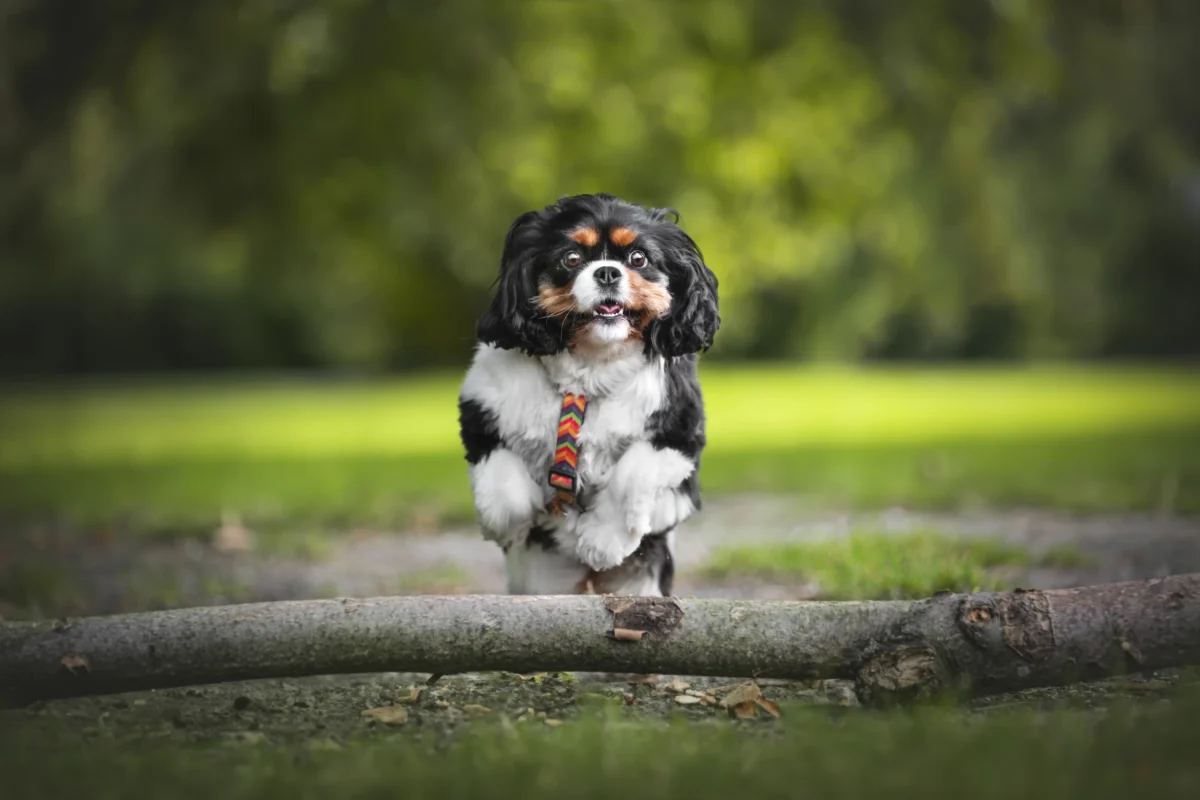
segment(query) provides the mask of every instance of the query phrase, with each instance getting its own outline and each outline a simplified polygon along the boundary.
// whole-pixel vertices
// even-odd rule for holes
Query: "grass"
[[[598,715],[553,729],[534,724],[504,728],[482,726],[446,747],[434,740],[385,735],[347,747],[326,740],[318,746],[259,744],[172,746],[146,740],[133,747],[92,739],[85,747],[57,745],[30,734],[0,738],[0,765],[9,797],[276,797],[294,800],[311,797],[408,797],[639,798],[732,796],[841,798],[914,796],[994,798],[1037,797],[1101,799],[1135,796],[1139,792],[1158,798],[1191,797],[1200,781],[1200,766],[1194,751],[1200,708],[1194,701],[1180,701],[1170,708],[1116,708],[1104,715],[1082,709],[1046,714],[1026,710],[980,720],[938,710],[831,718],[826,712],[785,708],[782,722],[753,725],[672,723],[664,726],[625,723]]]
[[[1004,584],[990,572],[998,567],[1077,566],[1083,557],[1076,549],[1061,546],[1036,557],[1024,548],[988,539],[959,539],[928,531],[901,535],[858,533],[843,539],[809,542],[791,542],[727,547],[714,552],[704,570],[708,577],[720,580],[768,580],[780,582],[815,581],[822,599],[895,599],[927,597],[939,591],[972,591],[1000,589]]]
[[[858,370],[713,366],[703,370],[711,439],[700,476],[708,495],[737,492],[785,492],[803,495],[815,505],[866,507],[1052,506],[1083,511],[1200,510],[1200,375],[1180,369],[1066,367]],[[233,510],[258,528],[312,522],[324,525],[408,525],[470,519],[471,507],[456,426],[457,375],[434,375],[411,379],[363,383],[269,380],[103,383],[14,388],[0,398],[0,512],[16,517],[131,529],[149,535],[175,536],[211,530],[223,510]]]
[[[937,796],[1095,798],[1131,796],[1137,789],[1160,797],[1193,796],[1200,779],[1194,748],[1200,704],[1191,697],[1164,704],[1041,713],[1029,708],[983,717],[929,708],[915,713],[829,713],[804,707],[787,708],[780,723],[622,721],[607,717],[571,717],[563,726],[474,724],[452,733],[414,722],[401,731],[340,738],[325,728],[332,710],[320,703],[304,707],[321,734],[298,729],[288,740],[229,716],[228,703],[208,710],[244,735],[213,745],[193,716],[156,720],[154,728],[122,727],[122,716],[144,708],[89,712],[86,704],[64,706],[61,721],[69,733],[44,730],[40,711],[0,713],[0,767],[7,797],[323,797],[404,796],[647,797],[752,794],[757,797]],[[209,536],[224,512],[235,511],[264,542],[319,552],[323,526],[430,525],[471,516],[465,469],[455,434],[456,375],[371,383],[206,381],[27,387],[0,396],[0,516],[69,523],[105,537],[131,531],[146,537]],[[756,491],[800,494],[815,506],[876,507],[1048,506],[1089,511],[1200,511],[1200,376],[1183,370],[1054,368],[949,370],[833,370],[710,367],[703,370],[711,437],[701,476],[708,496]],[[828,597],[926,596],[940,588],[985,588],[997,566],[1077,565],[1080,553],[1066,547],[1036,555],[987,540],[955,542],[925,532],[909,537],[856,536],[845,542],[730,549],[716,554],[713,575],[817,579]],[[10,593],[33,604],[47,593],[71,593],[65,571],[30,568],[11,572]],[[199,714],[208,698],[159,699],[160,711]],[[415,586],[456,584],[455,570],[435,568],[410,579]],[[170,607],[178,587],[153,583],[142,588]],[[293,719],[279,703],[261,708],[262,719]],[[236,601],[240,586],[221,584],[208,589]]]

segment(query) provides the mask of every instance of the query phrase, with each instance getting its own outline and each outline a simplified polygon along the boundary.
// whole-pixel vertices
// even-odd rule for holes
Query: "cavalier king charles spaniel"
[[[506,235],[495,298],[477,323],[477,349],[462,386],[459,401],[461,439],[466,452],[476,515],[485,536],[504,548],[510,594],[610,594],[668,596],[672,592],[674,528],[701,507],[697,472],[705,442],[704,407],[696,370],[697,354],[710,346],[719,326],[717,282],[693,240],[678,226],[675,211],[641,207],[606,194],[572,196],[517,218]]]

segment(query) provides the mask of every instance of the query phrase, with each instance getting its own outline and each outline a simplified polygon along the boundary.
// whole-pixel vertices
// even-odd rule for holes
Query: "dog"
[[[506,233],[495,295],[477,323],[475,352],[462,384],[458,403],[460,428],[477,520],[485,537],[498,543],[505,554],[509,594],[601,594],[669,596],[673,588],[675,527],[701,508],[698,472],[706,440],[704,403],[696,369],[698,354],[710,348],[720,324],[717,279],[673,210],[635,205],[607,193],[570,196],[517,218]]]

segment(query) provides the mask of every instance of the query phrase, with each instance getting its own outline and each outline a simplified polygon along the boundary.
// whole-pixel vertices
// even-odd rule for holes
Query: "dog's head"
[[[565,349],[602,348],[632,340],[642,340],[647,352],[670,357],[694,353],[710,347],[719,325],[716,278],[706,265],[696,244],[676,223],[678,217],[670,209],[648,209],[605,194],[566,197],[542,210],[523,213],[509,229],[503,250],[496,296],[478,323],[478,340],[506,349],[519,349],[533,355],[550,355]]]

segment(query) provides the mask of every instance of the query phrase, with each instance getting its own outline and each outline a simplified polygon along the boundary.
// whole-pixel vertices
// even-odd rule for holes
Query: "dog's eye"
[[[639,268],[644,267],[647,262],[647,257],[640,251],[635,251],[629,255],[629,262],[632,267]]]
[[[568,267],[573,268],[578,267],[582,262],[582,258],[579,253],[572,251],[565,256],[563,260],[563,264]]]

